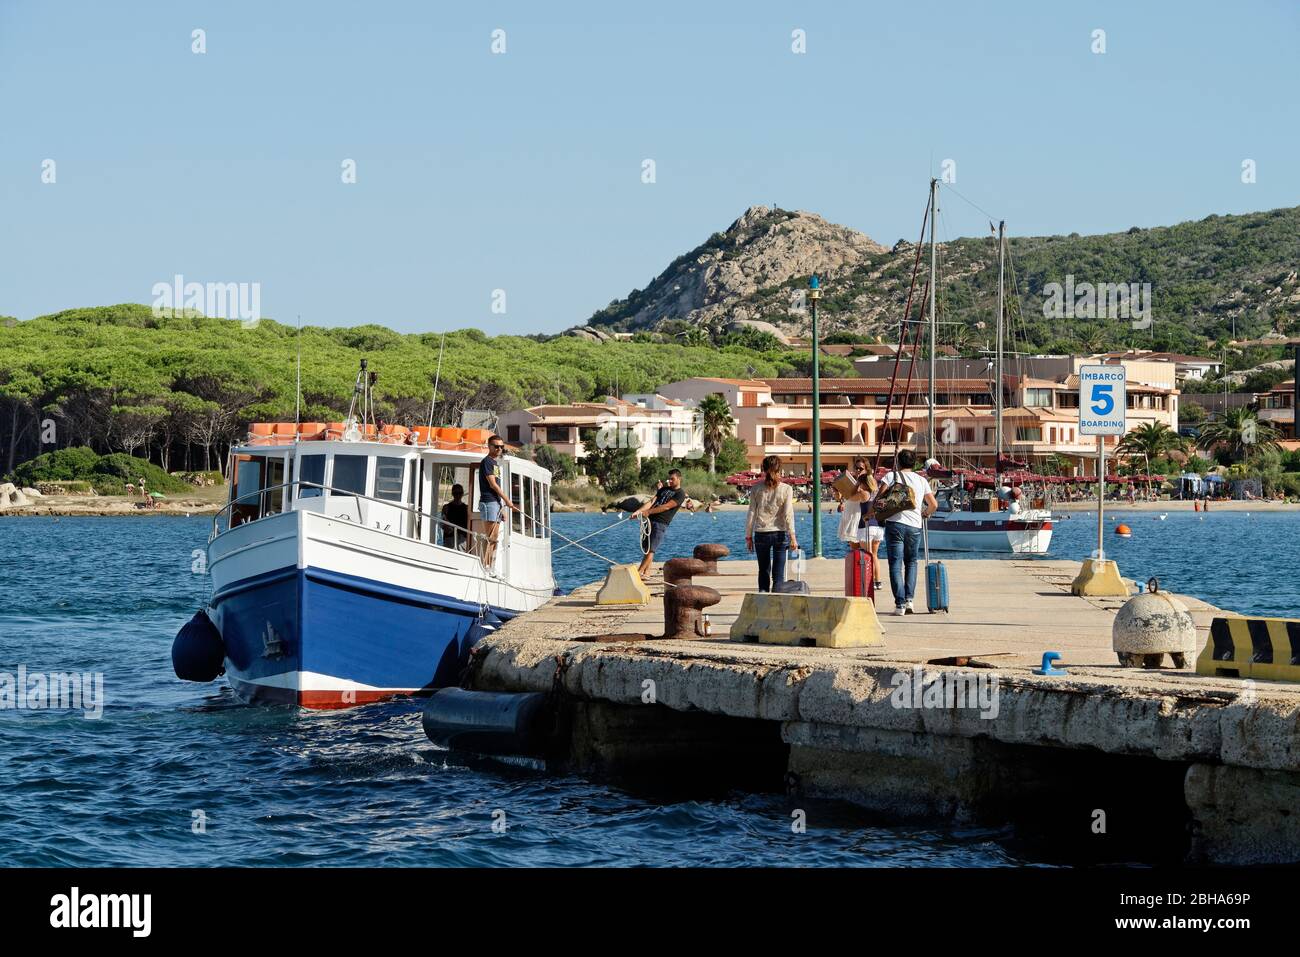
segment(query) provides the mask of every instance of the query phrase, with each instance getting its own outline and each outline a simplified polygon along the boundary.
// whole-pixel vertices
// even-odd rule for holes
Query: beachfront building
[[[875,456],[878,446],[886,463],[896,443],[953,468],[993,468],[996,455],[996,417],[992,377],[984,360],[940,360],[935,380],[935,443],[930,448],[928,364],[918,365],[909,385],[907,362],[895,380],[880,374],[855,378],[825,378],[820,381],[821,460],[825,470],[847,468],[856,455]],[[1003,375],[1003,456],[1038,471],[1091,476],[1095,470],[1096,439],[1078,435],[1078,366],[1093,360],[1064,357],[1044,357],[1033,368],[1056,375]],[[694,378],[661,386],[658,393],[692,405],[713,392],[724,396],[730,404],[738,436],[746,445],[750,465],[756,468],[767,454],[781,455],[790,474],[809,474],[812,460],[812,380],[805,378],[737,380]],[[1127,411],[1129,428],[1158,421],[1177,431],[1178,393],[1171,364],[1130,364],[1117,359],[1128,372]]]
[[[1259,419],[1275,428],[1283,440],[1294,440],[1298,438],[1295,427],[1295,405],[1296,383],[1294,379],[1277,384],[1268,393],[1262,393],[1257,396]]]
[[[701,455],[702,443],[693,408],[685,402],[655,394],[629,394],[621,398],[607,397],[605,401],[536,406],[502,415],[498,422],[497,431],[512,445],[547,445],[580,461],[585,456],[583,435],[592,429],[609,441],[636,448],[638,460],[655,457],[674,458]]]
[[[1190,379],[1202,380],[1213,374],[1217,374],[1222,366],[1222,360],[1176,353],[1147,350],[1128,350],[1094,355],[1089,361],[1100,362],[1150,363],[1172,367],[1174,383],[1181,383]]]

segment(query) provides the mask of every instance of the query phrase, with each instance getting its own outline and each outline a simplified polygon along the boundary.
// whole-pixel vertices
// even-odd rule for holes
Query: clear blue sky
[[[0,313],[26,318],[68,307],[151,300],[150,287],[179,273],[196,282],[260,282],[265,316],[328,325],[379,322],[408,332],[474,326],[493,332],[558,332],[647,282],[670,262],[758,202],[812,211],[888,243],[917,233],[929,174],[947,157],[957,161],[957,190],[1008,222],[1012,235],[1108,231],[1300,204],[1300,5],[1294,2],[994,3],[523,3],[0,0]],[[943,221],[948,235],[984,235],[985,217],[950,198]],[[341,162],[357,161],[358,183],[341,184]],[[506,315],[490,312],[492,290],[506,290]],[[1241,183],[1242,160],[1257,161],[1257,183]],[[491,32],[505,29],[507,53],[491,54]],[[807,53],[791,53],[793,29],[806,30]],[[1091,53],[1093,29],[1106,30],[1106,54]],[[195,28],[206,30],[207,53],[190,52]],[[56,160],[57,183],[40,183],[45,159]],[[657,183],[640,182],[646,158],[655,160]]]

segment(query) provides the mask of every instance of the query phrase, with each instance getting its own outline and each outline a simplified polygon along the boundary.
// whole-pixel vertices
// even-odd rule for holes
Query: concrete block
[[[829,648],[841,648],[884,645],[883,633],[876,615],[873,602],[868,598],[787,594],[751,593],[745,595],[740,613],[730,631],[732,641],[757,641],[762,644],[807,645]]]
[[[650,601],[650,591],[639,576],[636,565],[615,565],[610,568],[605,582],[598,592],[596,598],[596,605],[644,605]]]
[[[1128,597],[1131,593],[1131,589],[1121,577],[1116,563],[1112,560],[1099,560],[1089,559],[1083,561],[1078,575],[1072,582],[1071,593],[1077,596],[1102,597]]]
[[[1211,677],[1220,676],[1282,681],[1300,681],[1300,620],[1273,618],[1232,616],[1220,616],[1212,619],[1209,640],[1198,658],[1196,668],[1198,674]]]

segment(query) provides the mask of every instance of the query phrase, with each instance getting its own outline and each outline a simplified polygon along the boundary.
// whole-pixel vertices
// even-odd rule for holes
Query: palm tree
[[[693,326],[680,333],[678,337],[685,346],[705,346],[709,344],[710,340],[709,336],[706,330],[698,326]]]
[[[1167,452],[1183,450],[1185,446],[1184,439],[1162,422],[1152,422],[1137,426],[1124,435],[1117,447],[1117,452],[1132,457],[1143,456],[1146,460],[1149,467],[1150,458],[1157,458]]]
[[[720,393],[713,393],[704,398],[699,404],[695,412],[695,424],[701,431],[704,448],[709,456],[709,473],[714,475],[716,468],[716,458],[726,438],[732,434],[734,423],[729,404]]]
[[[1249,460],[1256,452],[1277,448],[1278,432],[1273,426],[1259,420],[1255,412],[1248,408],[1243,407],[1229,410],[1223,415],[1209,421],[1200,429],[1200,445],[1208,451],[1219,445],[1226,446],[1232,458],[1238,461]]]
[[[1185,450],[1185,440],[1165,424],[1160,422],[1153,422],[1140,425],[1126,433],[1116,447],[1117,452],[1132,459],[1141,456],[1145,462],[1145,473],[1148,477],[1148,490],[1150,490],[1151,458],[1157,458],[1167,452]]]

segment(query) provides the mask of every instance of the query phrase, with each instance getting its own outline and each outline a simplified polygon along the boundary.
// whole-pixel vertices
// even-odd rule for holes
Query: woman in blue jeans
[[[787,548],[798,549],[797,536],[795,531],[792,488],[781,478],[781,459],[775,455],[769,455],[762,462],[763,480],[751,490],[746,527],[746,543],[748,551],[755,552],[758,562],[758,591],[763,592],[778,591],[783,583]]]

